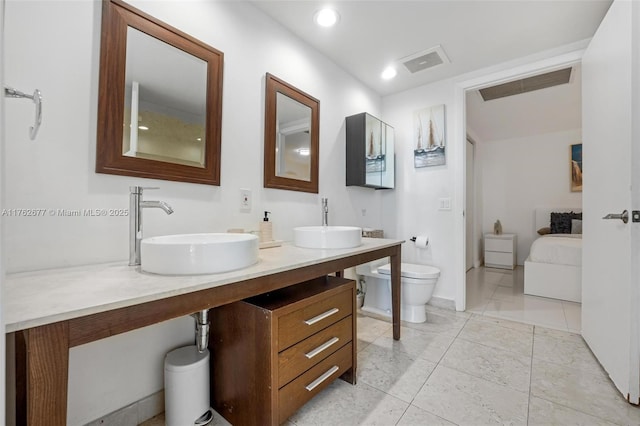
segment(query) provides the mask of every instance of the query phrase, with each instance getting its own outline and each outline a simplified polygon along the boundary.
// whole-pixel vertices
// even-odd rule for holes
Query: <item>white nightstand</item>
[[[517,234],[503,234],[497,235],[488,233],[484,235],[484,260],[485,266],[490,267],[508,269],[514,269],[516,262],[516,254]]]

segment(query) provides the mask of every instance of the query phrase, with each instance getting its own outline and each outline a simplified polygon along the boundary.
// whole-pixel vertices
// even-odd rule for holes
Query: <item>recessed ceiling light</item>
[[[339,21],[339,16],[337,12],[332,9],[326,8],[315,13],[314,17],[314,21],[319,25],[323,27],[330,27],[335,25]]]
[[[383,79],[388,80],[394,78],[397,74],[396,68],[392,66],[388,66],[382,73],[381,76]]]
[[[143,130],[149,130],[149,128],[148,127],[143,125],[139,125],[138,128],[138,129]]]

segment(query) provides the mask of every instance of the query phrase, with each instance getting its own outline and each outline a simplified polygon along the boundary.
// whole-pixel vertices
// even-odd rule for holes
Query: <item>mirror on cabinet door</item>
[[[264,187],[318,193],[319,121],[319,101],[271,74],[266,74],[265,116]]]
[[[220,151],[223,53],[140,11],[118,0],[104,0],[103,11],[96,172],[216,185],[220,185]]]
[[[361,113],[346,118],[346,185],[369,187],[377,189],[394,189],[395,179],[394,148],[394,128],[367,113]]]

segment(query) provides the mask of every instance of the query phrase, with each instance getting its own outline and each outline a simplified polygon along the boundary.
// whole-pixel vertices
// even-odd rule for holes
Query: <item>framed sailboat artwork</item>
[[[416,168],[445,165],[446,161],[445,149],[446,147],[445,122],[445,104],[414,111],[414,167]]]

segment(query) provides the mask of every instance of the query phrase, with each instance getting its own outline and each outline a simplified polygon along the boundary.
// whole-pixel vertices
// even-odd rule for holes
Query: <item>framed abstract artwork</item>
[[[570,146],[570,156],[571,190],[573,192],[582,192],[582,143],[578,144],[574,144]]]

